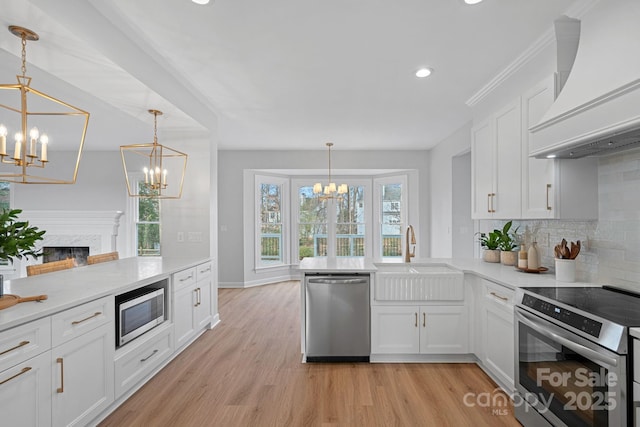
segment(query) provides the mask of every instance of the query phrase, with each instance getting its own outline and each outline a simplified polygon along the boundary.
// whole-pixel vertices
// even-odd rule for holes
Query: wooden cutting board
[[[17,295],[7,294],[0,298],[0,310],[10,307],[19,303],[31,301],[40,301],[48,299],[47,295],[41,295],[26,297],[21,297]]]

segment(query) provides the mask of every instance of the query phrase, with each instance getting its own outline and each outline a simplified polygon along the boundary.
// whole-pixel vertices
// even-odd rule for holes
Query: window
[[[336,252],[337,256],[348,257],[361,257],[365,255],[365,221],[364,198],[364,187],[360,186],[349,187],[349,191],[340,199],[336,200],[336,213],[337,219],[336,242]]]
[[[288,263],[286,255],[285,223],[286,219],[285,195],[288,191],[287,179],[282,177],[264,176],[256,175],[257,218],[256,253],[256,268],[279,266]]]
[[[297,242],[298,258],[331,256],[344,257],[359,257],[370,256],[370,246],[366,232],[369,219],[370,203],[367,199],[367,190],[370,189],[369,181],[361,180],[351,180],[347,193],[336,199],[324,199],[313,193],[313,184],[305,181],[296,181],[297,195]]]
[[[313,192],[313,185],[305,185],[298,188],[298,259],[300,260],[305,257],[327,256],[327,218],[328,200],[321,200]]]
[[[402,257],[402,246],[403,240],[402,231],[406,224],[406,219],[407,215],[404,195],[406,191],[406,176],[396,176],[392,177],[379,178],[375,180],[376,198],[375,204],[378,210],[377,215],[380,226],[379,233],[376,240],[376,254],[383,259],[388,258],[398,258]]]
[[[260,236],[260,260],[261,264],[277,263],[282,263],[283,234],[282,213],[282,186],[274,184],[261,184],[260,187],[260,227],[261,231]]]
[[[10,209],[11,205],[11,194],[10,190],[11,188],[10,183],[0,181],[0,210],[5,209]],[[0,260],[0,266],[9,266],[10,264],[9,260]]]
[[[5,209],[9,209],[11,205],[10,200],[10,183],[6,182],[1,182],[0,180],[0,210]]]
[[[158,199],[152,198],[138,197],[133,199],[137,201],[136,212],[136,247],[138,256],[158,256],[161,254],[160,225],[160,203]],[[138,182],[139,188],[139,194],[148,194],[148,190],[143,182]]]

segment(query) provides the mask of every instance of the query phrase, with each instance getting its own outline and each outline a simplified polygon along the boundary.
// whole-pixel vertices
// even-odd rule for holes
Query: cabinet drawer
[[[114,300],[113,296],[108,296],[103,298],[83,304],[52,316],[52,346],[54,347],[59,345],[107,323],[112,322],[115,316]]]
[[[212,264],[211,262],[207,262],[199,265],[196,268],[196,277],[197,281],[199,281],[211,276],[212,272]]]
[[[513,308],[515,295],[515,291],[495,283],[489,281],[483,280],[486,287],[485,292],[485,300],[490,304],[494,304],[503,306],[511,311]]]
[[[0,371],[2,371],[52,348],[51,347],[51,325],[50,318],[47,317],[4,331],[0,335]]]
[[[116,399],[147,376],[173,353],[173,325],[170,326],[142,342],[133,349],[122,355],[117,357],[115,361],[115,387]]]
[[[173,279],[174,291],[177,291],[195,283],[196,283],[196,267],[190,268],[173,274]]]

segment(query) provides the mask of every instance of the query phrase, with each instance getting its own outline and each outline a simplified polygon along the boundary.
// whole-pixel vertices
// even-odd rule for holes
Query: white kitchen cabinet
[[[513,391],[515,387],[514,382],[514,314],[514,291],[501,285],[481,279],[483,295],[481,311],[483,351],[480,359],[483,367],[494,379],[500,385],[508,391]]]
[[[203,329],[210,323],[212,318],[211,311],[211,300],[212,284],[211,263],[205,263],[196,267],[174,274],[174,315],[175,337],[175,348],[178,349],[190,341]]]
[[[522,137],[522,218],[539,219],[594,219],[598,218],[597,162],[596,158],[570,159],[537,159],[529,156],[533,139],[529,129],[540,121],[555,99],[555,76],[551,75],[522,95],[522,114],[523,118]]]
[[[371,354],[463,354],[468,352],[468,327],[467,312],[465,306],[399,306],[377,305],[371,307],[372,332],[371,349]]]
[[[173,352],[173,324],[165,322],[127,345],[117,350],[115,360],[115,395],[116,399],[120,397],[129,390],[149,375],[163,363]]]
[[[52,426],[84,425],[96,417],[114,401],[114,356],[115,346],[114,297],[109,296],[79,306],[52,316],[52,340],[54,346],[51,352],[52,392]]]
[[[2,425],[11,426],[35,426],[40,427],[51,426],[51,367],[50,362],[52,353],[48,350],[40,354],[0,372],[0,402]]]
[[[472,168],[472,219],[480,219],[519,218],[521,214],[521,173],[520,169],[521,157],[521,131],[522,127],[521,100],[519,98],[471,129]]]

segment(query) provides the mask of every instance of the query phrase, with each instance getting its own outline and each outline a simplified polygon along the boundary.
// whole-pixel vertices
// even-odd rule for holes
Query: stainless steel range
[[[629,334],[629,327],[640,327],[640,295],[630,293],[611,287],[552,287],[548,288],[519,288],[516,293],[516,344],[515,377],[517,393],[514,397],[516,418],[525,426],[621,426],[632,425],[632,358]]]

